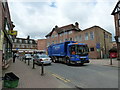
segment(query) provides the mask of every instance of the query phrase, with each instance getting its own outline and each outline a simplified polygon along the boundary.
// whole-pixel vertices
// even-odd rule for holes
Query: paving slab
[[[69,88],[71,87],[67,85],[61,81],[54,77],[49,73],[46,71],[44,71],[44,75],[42,77],[41,74],[41,68],[40,66],[36,66],[35,69],[32,69],[32,62],[29,64],[31,65],[29,65],[23,61],[21,61],[18,59],[17,58],[16,62],[11,64],[8,69],[4,70],[3,73],[3,77],[5,73],[12,72],[17,76],[20,78],[18,87],[16,88]]]
[[[120,67],[120,61],[116,59],[112,59],[112,66],[110,63],[110,59],[90,59],[90,63],[93,64],[101,65],[114,67]]]

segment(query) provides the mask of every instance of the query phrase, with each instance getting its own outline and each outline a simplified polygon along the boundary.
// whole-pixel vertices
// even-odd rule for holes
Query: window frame
[[[88,40],[89,39],[88,35],[89,37],[88,32],[86,32],[85,35],[85,40]]]
[[[93,52],[95,51],[95,48],[94,47],[90,47],[90,51]],[[92,49],[93,49],[93,50],[92,51]]]

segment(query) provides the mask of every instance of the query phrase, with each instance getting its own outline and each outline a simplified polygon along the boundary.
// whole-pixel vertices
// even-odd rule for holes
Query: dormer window
[[[71,34],[72,32],[73,31],[69,31],[68,34]]]
[[[22,40],[20,38],[19,43],[22,43]]]
[[[32,40],[31,39],[30,44],[32,44]]]
[[[25,39],[25,43],[28,43],[27,39],[26,41]]]
[[[17,39],[14,39],[15,44],[17,41]]]

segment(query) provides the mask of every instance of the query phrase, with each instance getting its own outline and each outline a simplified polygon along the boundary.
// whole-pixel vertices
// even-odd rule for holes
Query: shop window
[[[94,47],[93,47],[89,49],[91,50],[89,51],[94,51]]]

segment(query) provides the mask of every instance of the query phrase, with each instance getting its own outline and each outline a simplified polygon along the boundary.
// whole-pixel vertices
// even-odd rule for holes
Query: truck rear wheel
[[[57,62],[57,58],[55,56],[53,59],[54,64],[55,63]]]
[[[56,63],[56,61],[57,60],[53,59],[53,62]]]

